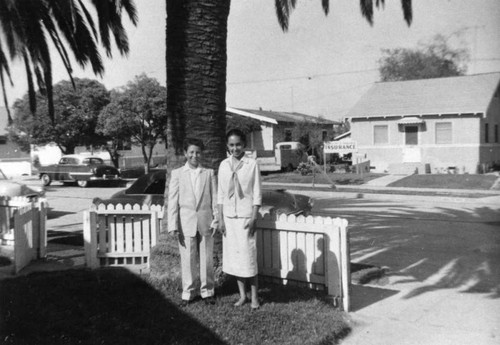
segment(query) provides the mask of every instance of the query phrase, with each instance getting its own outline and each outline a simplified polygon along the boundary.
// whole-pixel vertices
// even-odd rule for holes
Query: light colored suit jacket
[[[170,232],[178,230],[184,234],[184,236],[195,237],[197,232],[204,236],[211,235],[210,228],[217,228],[217,189],[216,180],[213,169],[202,168],[199,176],[200,182],[199,184],[201,191],[197,200],[191,181],[189,169],[186,165],[172,171],[168,195],[168,231]]]

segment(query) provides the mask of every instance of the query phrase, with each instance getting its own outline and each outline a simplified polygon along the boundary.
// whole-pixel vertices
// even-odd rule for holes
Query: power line
[[[360,73],[378,71],[378,67],[373,69],[358,70],[339,72],[329,73],[310,75],[299,76],[286,78],[267,79],[255,80],[251,80],[236,82],[229,82],[226,84],[230,85],[251,84],[271,82],[283,81],[303,79],[307,79],[310,80],[314,78],[340,75]]]

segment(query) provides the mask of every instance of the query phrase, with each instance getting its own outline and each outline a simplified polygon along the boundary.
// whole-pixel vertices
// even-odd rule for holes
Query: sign
[[[355,152],[357,152],[357,142],[355,141],[331,141],[329,142],[324,142],[324,153],[334,153],[345,154]]]

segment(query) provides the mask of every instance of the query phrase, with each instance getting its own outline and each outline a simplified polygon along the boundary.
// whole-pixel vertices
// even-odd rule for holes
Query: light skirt
[[[250,218],[234,218],[224,217],[224,219],[226,230],[226,234],[223,238],[223,271],[228,274],[243,278],[254,277],[258,272],[256,242],[256,233],[252,236],[249,235],[249,224]]]

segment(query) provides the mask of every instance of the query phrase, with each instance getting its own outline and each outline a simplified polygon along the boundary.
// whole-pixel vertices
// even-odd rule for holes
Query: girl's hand
[[[250,236],[254,236],[256,229],[256,219],[253,217],[252,217],[249,222],[249,232]]]

